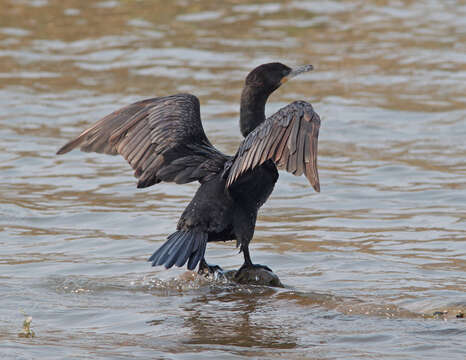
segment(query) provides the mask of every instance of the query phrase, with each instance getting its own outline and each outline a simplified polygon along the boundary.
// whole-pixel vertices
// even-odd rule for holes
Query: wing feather
[[[135,167],[137,167],[139,159],[145,152],[150,147],[151,143],[150,139],[148,135],[148,134],[143,131],[141,131],[141,136],[137,136],[139,137],[135,143],[139,145],[134,147],[128,155],[127,159],[126,160]]]
[[[260,160],[264,151],[265,146],[267,145],[268,139],[264,139],[265,135],[264,133],[264,135],[260,142],[258,143],[257,148],[255,151],[254,159],[252,165],[253,167],[257,166],[260,162]],[[270,131],[270,129],[267,130]]]
[[[277,163],[277,165],[279,164],[283,164],[282,157],[285,147],[288,142],[288,139],[292,129],[292,126],[288,126],[281,131],[283,131],[283,135],[277,147],[274,159]]]
[[[260,163],[262,163],[266,161],[269,157],[270,156],[272,156],[272,152],[275,150],[274,145],[279,137],[281,133],[280,129],[273,129],[272,127],[270,135],[267,139],[267,144],[264,148],[260,161]]]
[[[300,176],[303,174],[305,166],[305,159],[304,155],[305,151],[305,139],[308,135],[304,132],[308,129],[304,123],[302,125],[302,133],[299,134],[297,141],[297,150],[296,167],[296,171],[293,175]]]

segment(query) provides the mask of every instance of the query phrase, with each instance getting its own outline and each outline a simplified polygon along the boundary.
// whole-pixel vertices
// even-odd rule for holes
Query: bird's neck
[[[243,136],[245,137],[265,120],[265,104],[270,94],[265,92],[262,88],[250,86],[245,86],[242,92],[241,98],[240,115],[240,129]]]

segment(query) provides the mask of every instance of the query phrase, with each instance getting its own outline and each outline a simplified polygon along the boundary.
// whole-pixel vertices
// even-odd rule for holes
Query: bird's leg
[[[213,274],[218,273],[223,273],[223,269],[220,266],[216,265],[212,265],[208,264],[205,260],[205,258],[200,259],[198,274],[205,275]]]
[[[268,266],[259,264],[253,264],[251,260],[249,251],[248,244],[244,245],[241,245],[241,250],[243,253],[245,262],[237,272],[236,276],[246,269],[255,269],[259,268],[264,269],[268,271],[273,272]]]

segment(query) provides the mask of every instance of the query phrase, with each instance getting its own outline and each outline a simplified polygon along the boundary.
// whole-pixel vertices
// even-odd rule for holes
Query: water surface
[[[466,308],[466,4],[462,1],[292,1],[274,2],[208,1],[110,1],[0,0],[0,354],[7,359],[123,359],[146,358],[175,359],[235,359],[258,358],[297,359],[465,359],[466,323],[455,316]],[[291,66],[312,63],[316,70],[285,85],[270,98],[267,114],[296,99],[309,100],[322,118],[319,149],[321,193],[316,195],[305,179],[282,173],[273,195],[261,211],[251,249],[254,261],[271,266],[287,287],[283,289],[241,286],[187,277],[182,269],[151,268],[145,260],[171,232],[198,185],[162,184],[138,191],[131,169],[122,158],[77,152],[55,157],[56,150],[77,133],[114,109],[142,98],[189,91],[200,98],[204,126],[211,141],[223,151],[234,154],[241,138],[238,126],[239,99],[243,78],[255,66],[268,61],[281,61]],[[228,269],[239,268],[243,259],[232,244],[209,244],[207,259]],[[33,318],[34,339],[19,337],[25,312]]]

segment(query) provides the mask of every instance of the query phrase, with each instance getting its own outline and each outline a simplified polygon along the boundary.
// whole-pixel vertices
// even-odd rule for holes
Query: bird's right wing
[[[104,153],[114,155],[121,154],[129,163],[135,171],[135,176],[139,179],[138,187],[147,187],[162,181],[181,183],[185,183],[198,180],[203,183],[223,170],[224,164],[229,158],[212,146],[206,136],[201,123],[199,101],[195,96],[188,94],[179,94],[169,96],[143,100],[127,106],[105,117],[58,150],[57,154],[64,154],[79,146],[82,151]]]
[[[273,160],[279,169],[283,169],[297,176],[304,173],[315,190],[320,192],[320,186],[317,165],[317,148],[320,123],[320,118],[309,103],[302,101],[296,101],[279,110],[250,133],[243,141],[233,161],[229,170],[226,186],[230,186],[244,173],[262,164],[268,160]]]

